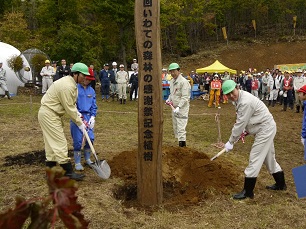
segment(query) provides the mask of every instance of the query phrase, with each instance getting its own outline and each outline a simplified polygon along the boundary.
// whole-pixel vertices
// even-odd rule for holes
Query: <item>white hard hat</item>
[[[117,66],[117,64],[118,63],[114,62],[112,63],[113,67],[114,65]]]
[[[122,64],[121,63],[119,67],[121,68],[124,68],[124,65]]]

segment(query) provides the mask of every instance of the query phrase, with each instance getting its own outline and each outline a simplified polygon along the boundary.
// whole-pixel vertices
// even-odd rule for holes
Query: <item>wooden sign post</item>
[[[161,203],[163,195],[162,176],[162,150],[163,128],[163,114],[162,91],[161,71],[162,67],[161,62],[160,37],[160,0],[135,0],[135,28],[137,49],[139,69],[138,75],[139,79],[138,114],[138,147],[137,170],[137,193],[138,201],[143,205],[157,205]]]

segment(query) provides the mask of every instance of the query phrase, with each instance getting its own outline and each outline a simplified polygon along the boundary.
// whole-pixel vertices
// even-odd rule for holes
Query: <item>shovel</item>
[[[214,160],[225,152],[226,152],[226,149],[225,148],[223,149],[213,157],[209,160],[213,161]]]
[[[245,140],[245,137],[250,134],[248,132],[244,130],[242,134],[241,134],[239,138],[234,144],[238,142],[240,139],[244,144]],[[209,160],[213,161],[214,160],[225,152],[226,152],[226,148],[223,149],[213,157]]]
[[[93,146],[86,130],[85,129],[84,134],[89,145],[93,155],[94,155],[95,160],[96,161],[88,165],[95,171],[95,172],[99,177],[103,179],[107,179],[110,177],[111,171],[110,167],[106,161],[107,160],[99,160],[95,152],[95,150]]]

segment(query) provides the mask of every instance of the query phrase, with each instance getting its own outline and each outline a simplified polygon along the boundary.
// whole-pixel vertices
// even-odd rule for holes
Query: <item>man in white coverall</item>
[[[129,79],[129,75],[128,74],[124,69],[124,65],[122,64],[120,64],[119,69],[121,70],[117,71],[116,78],[117,85],[118,89],[119,97],[120,104],[125,104],[126,102],[127,97],[126,90]]]
[[[270,174],[272,174],[276,183],[270,186],[266,186],[267,189],[274,190],[286,190],[286,186],[285,182],[284,173],[275,158],[274,139],[276,132],[276,124],[271,113],[263,102],[248,92],[236,89],[236,83],[232,80],[228,80],[222,84],[223,93],[228,95],[228,96],[234,103],[237,115],[236,122],[233,127],[231,135],[228,142],[224,146],[227,152],[233,149],[233,145],[237,141],[244,130],[248,133],[254,135],[255,139],[250,153],[249,164],[245,170],[245,181],[243,190],[232,197],[236,199],[254,198],[254,194],[253,192],[256,182],[257,177],[264,162]]]
[[[45,66],[41,70],[40,74],[42,77],[42,94],[45,94],[48,89],[49,89],[53,82],[53,76],[54,76],[56,72],[54,71],[54,67],[52,66],[50,66],[50,62],[49,60],[45,60]]]
[[[83,133],[86,127],[85,125],[79,116],[76,106],[76,102],[78,94],[77,83],[83,83],[85,76],[89,76],[88,67],[82,63],[75,63],[71,70],[71,76],[66,76],[61,78],[53,83],[41,100],[41,106],[38,113],[38,120],[42,130],[45,146],[46,162],[46,166],[52,168],[58,163],[65,171],[65,175],[75,180],[82,180],[85,175],[74,173],[70,159],[68,156],[68,150],[67,141],[65,137],[62,120],[62,116],[66,113],[73,122],[76,124]]]
[[[6,96],[7,94],[8,99],[11,99],[10,94],[8,90],[7,85],[6,70],[1,66],[3,66],[3,62],[1,60],[0,63],[0,88],[2,88],[2,89],[5,93]]]
[[[190,99],[190,95],[191,87],[189,82],[181,75],[180,70],[180,66],[176,63],[171,63],[169,66],[169,71],[172,77],[173,77],[170,82],[170,94],[166,102],[167,103],[171,103],[175,109],[172,112],[172,119],[173,127],[175,138],[177,138],[179,142],[180,147],[186,147],[186,128],[188,121],[189,105]]]

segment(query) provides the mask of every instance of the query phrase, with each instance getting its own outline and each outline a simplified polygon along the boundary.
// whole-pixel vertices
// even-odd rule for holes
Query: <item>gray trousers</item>
[[[172,110],[172,119],[173,129],[175,137],[176,139],[177,137],[178,141],[186,141],[186,128],[188,121],[188,116],[182,115],[181,113],[175,114]]]
[[[295,105],[298,106],[302,106],[302,103],[298,95],[299,94],[298,91],[294,91],[295,95]]]
[[[46,93],[46,92],[50,87],[53,82],[53,78],[49,77],[47,77],[43,76],[42,79],[42,92],[43,94]]]
[[[0,80],[0,87],[1,87],[3,91],[8,91],[7,84],[5,80]]]
[[[252,147],[249,158],[249,164],[246,168],[244,172],[246,177],[257,177],[259,173],[263,163],[265,164],[270,174],[276,173],[282,170],[280,166],[277,162],[275,158],[274,138],[276,133],[276,126],[275,122],[266,125],[262,125],[261,131],[255,135],[255,140]]]
[[[127,88],[127,84],[125,83],[121,84],[123,83],[118,83],[117,87],[118,86],[119,99],[127,99],[126,88]]]

